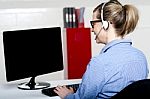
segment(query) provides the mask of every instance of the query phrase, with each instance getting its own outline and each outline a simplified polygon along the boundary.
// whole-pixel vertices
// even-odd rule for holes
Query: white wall
[[[4,58],[3,50],[2,33],[4,30],[8,30],[25,29],[32,28],[51,27],[58,26],[62,27],[62,34],[63,40],[64,42],[63,31],[63,17],[62,8],[64,7],[59,7],[57,6],[52,8],[50,7],[45,7],[41,6],[43,7],[29,8],[25,8],[27,7],[21,8],[4,8],[0,9],[0,83],[6,83],[5,71]],[[140,21],[137,28],[134,32],[134,33],[129,36],[129,37],[133,38],[133,45],[138,48],[142,50],[145,54],[148,60],[149,65],[150,63],[150,47],[148,46],[148,42],[150,42],[149,35],[150,28],[149,19],[150,15],[147,13],[150,8],[150,6],[146,5],[139,5],[137,6],[140,12]],[[50,80],[65,79],[64,74],[64,70],[59,72],[58,72],[41,76],[38,77],[38,80]],[[89,27],[90,26],[89,22],[91,19],[92,15],[92,11],[95,6],[91,7],[85,6],[86,7],[84,15],[85,17],[85,27]],[[99,54],[100,51],[103,46],[104,45],[97,45],[94,40],[94,36],[95,37],[92,32],[91,40],[92,46],[92,56]],[[64,50],[64,55],[65,53],[65,43],[63,46]],[[66,62],[66,60],[64,60],[65,62],[65,66],[67,65]],[[64,56],[64,59],[66,59],[66,56]]]

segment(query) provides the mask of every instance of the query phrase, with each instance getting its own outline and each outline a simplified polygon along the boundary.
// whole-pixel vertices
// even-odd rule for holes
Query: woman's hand
[[[65,86],[57,86],[54,90],[54,92],[58,94],[61,99],[63,99],[69,94],[73,94],[74,92],[72,87],[68,88]]]

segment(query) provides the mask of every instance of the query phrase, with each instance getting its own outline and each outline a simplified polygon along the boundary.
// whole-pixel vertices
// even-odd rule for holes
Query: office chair
[[[122,90],[118,93],[112,97],[110,98],[113,99],[136,99],[137,97],[137,99],[141,98],[142,99],[146,99],[143,97],[148,97],[148,99],[150,99],[150,79],[142,79],[144,80],[140,80],[133,83],[129,85]]]

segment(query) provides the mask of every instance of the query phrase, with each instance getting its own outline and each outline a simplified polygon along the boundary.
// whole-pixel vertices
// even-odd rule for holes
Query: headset
[[[103,17],[103,9],[106,3],[103,3],[101,10],[101,17],[102,23],[102,27],[98,33],[97,35],[96,33],[95,41],[98,37],[98,36],[100,33],[102,29],[107,30],[109,27],[109,22],[104,20]]]
[[[104,20],[103,17],[103,13],[104,15],[103,10],[104,8],[106,3],[103,3],[101,10],[101,16],[102,24],[102,28],[104,28],[104,30],[107,30],[109,26],[109,22]]]

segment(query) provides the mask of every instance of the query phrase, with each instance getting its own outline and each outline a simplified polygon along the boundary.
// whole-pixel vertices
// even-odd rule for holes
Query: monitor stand
[[[39,82],[35,83],[35,77],[32,77],[29,82],[22,83],[18,85],[19,90],[20,89],[29,90],[34,90],[46,88],[50,86],[50,84],[45,82]]]

